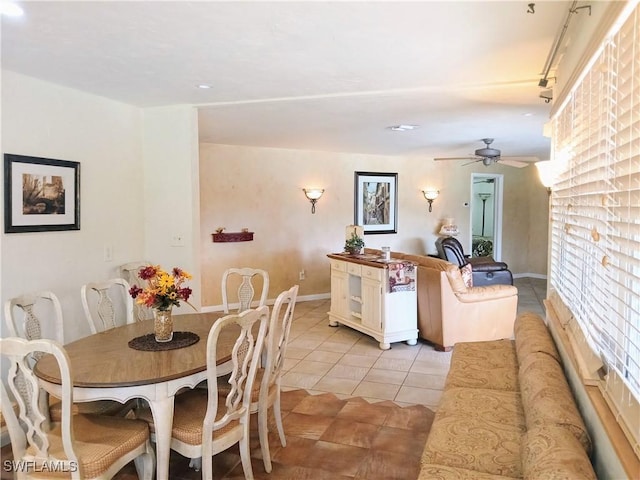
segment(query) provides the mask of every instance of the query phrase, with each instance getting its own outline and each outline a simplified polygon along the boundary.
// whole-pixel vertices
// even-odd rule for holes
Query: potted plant
[[[355,254],[360,253],[365,244],[363,238],[358,235],[355,230],[351,234],[351,235],[346,241],[344,247],[345,251],[351,254]]]

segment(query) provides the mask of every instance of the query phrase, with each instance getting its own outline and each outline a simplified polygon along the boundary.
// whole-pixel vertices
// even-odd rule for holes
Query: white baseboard
[[[309,301],[330,299],[330,293],[323,293],[321,294],[316,294],[310,295],[298,296],[296,302],[302,302]],[[223,305],[214,305],[212,306],[208,306],[202,307],[200,311],[204,313],[211,312],[216,312],[223,311]],[[230,310],[236,310],[240,305],[236,303],[228,305]],[[275,299],[268,299],[266,302],[267,305],[272,305],[275,303]]]
[[[530,273],[520,273],[516,274],[513,274],[513,278],[526,278],[547,279],[547,275],[542,274]]]

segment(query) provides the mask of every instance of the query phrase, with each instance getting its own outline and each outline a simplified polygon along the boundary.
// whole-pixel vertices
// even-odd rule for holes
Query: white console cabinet
[[[329,314],[329,325],[334,326],[341,324],[348,326],[369,335],[378,341],[381,349],[387,350],[393,342],[405,341],[410,345],[417,344],[417,299],[415,290],[389,292],[389,274],[388,263],[361,255],[356,256],[340,254],[329,254],[331,269],[331,308]]]

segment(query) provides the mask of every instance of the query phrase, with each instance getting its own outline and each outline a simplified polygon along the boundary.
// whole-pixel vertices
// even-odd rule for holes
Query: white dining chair
[[[119,266],[119,269],[121,278],[125,279],[131,287],[136,286],[144,288],[145,284],[139,277],[139,273],[142,268],[152,265],[151,263],[146,261],[137,261],[133,262],[129,262]],[[134,301],[133,306],[133,310],[134,320],[137,321],[150,320],[153,316],[152,309],[139,304]]]
[[[6,300],[4,306],[4,314],[9,336],[22,338],[28,340],[52,339],[64,345],[64,321],[60,302],[56,295],[49,291],[40,291],[26,294]],[[98,414],[124,416],[132,409],[131,403],[123,404],[110,400],[91,401],[73,404],[72,413]],[[62,413],[62,404],[60,400],[54,397],[50,397],[49,404],[49,413],[51,421],[60,422]],[[38,359],[37,354],[34,360]]]
[[[289,289],[283,292],[278,296],[272,309],[262,357],[263,357],[262,367],[258,367],[251,397],[250,413],[258,413],[258,425],[260,444],[266,473],[271,472],[272,468],[268,439],[268,409],[272,408],[282,447],[286,447],[286,440],[282,420],[280,400],[281,392],[281,379],[290,329],[292,323],[299,285],[295,285]],[[220,391],[227,392],[231,386],[226,381],[226,377],[221,377],[218,381]]]
[[[251,438],[249,434],[251,394],[266,336],[269,320],[269,308],[264,306],[257,309],[250,309],[240,313],[227,315],[214,323],[209,333],[207,341],[207,389],[197,388],[175,396],[171,444],[171,449],[188,458],[196,461],[191,463],[202,467],[202,479],[213,479],[212,456],[225,450],[238,443],[243,470],[246,479],[253,479],[249,443]],[[230,361],[232,365],[231,373],[228,379],[230,387],[224,395],[218,391],[217,379],[219,375],[216,359],[216,352],[221,331],[228,328],[238,329],[238,335],[233,345]],[[143,409],[138,412],[138,416],[153,425],[152,412],[148,409]]]
[[[58,297],[51,291],[40,291],[25,294],[6,300],[4,306],[5,319],[8,330],[10,336],[19,337],[28,340],[42,339],[48,337],[64,345],[64,330],[62,309]],[[43,327],[49,334],[43,335]]]
[[[19,472],[17,478],[46,478],[39,472],[65,471],[73,479],[81,480],[96,479],[110,479],[129,462],[134,461],[138,472],[138,478],[150,480],[154,477],[155,457],[150,441],[148,426],[145,422],[117,417],[97,415],[73,414],[73,385],[68,358],[63,346],[54,340],[43,339],[30,341],[16,337],[0,338],[0,355],[8,359],[9,367],[8,372],[0,385],[2,411],[8,427],[14,462],[20,462],[26,471]],[[61,376],[62,406],[62,416],[60,424],[48,423],[44,393],[33,370],[33,356],[48,354],[55,356]],[[13,407],[8,391],[17,401],[17,413]]]
[[[246,268],[232,268],[228,269],[223,273],[222,280],[222,293],[223,309],[225,313],[229,313],[230,302],[229,291],[232,286],[237,286],[237,296],[232,300],[237,300],[238,310],[236,311],[241,312],[247,309],[265,306],[269,288],[269,274],[264,270],[244,267]],[[262,278],[262,288],[260,298],[258,305],[252,306],[255,290],[253,283],[254,277]]]
[[[85,316],[93,334],[121,325],[126,324],[134,323],[133,306],[133,300],[129,293],[130,286],[128,282],[121,278],[114,278],[105,281],[88,283],[81,287],[81,298]]]

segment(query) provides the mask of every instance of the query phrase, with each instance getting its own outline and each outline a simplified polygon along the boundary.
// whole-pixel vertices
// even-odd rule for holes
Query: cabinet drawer
[[[376,280],[381,281],[382,279],[382,274],[384,269],[365,266],[362,266],[362,277],[364,278],[368,278],[372,280]]]
[[[346,270],[346,262],[341,261],[332,259],[330,261],[331,269],[334,270],[345,272]]]
[[[347,263],[347,272],[352,275],[359,276],[361,276],[361,269],[362,269],[361,265],[352,263]]]

